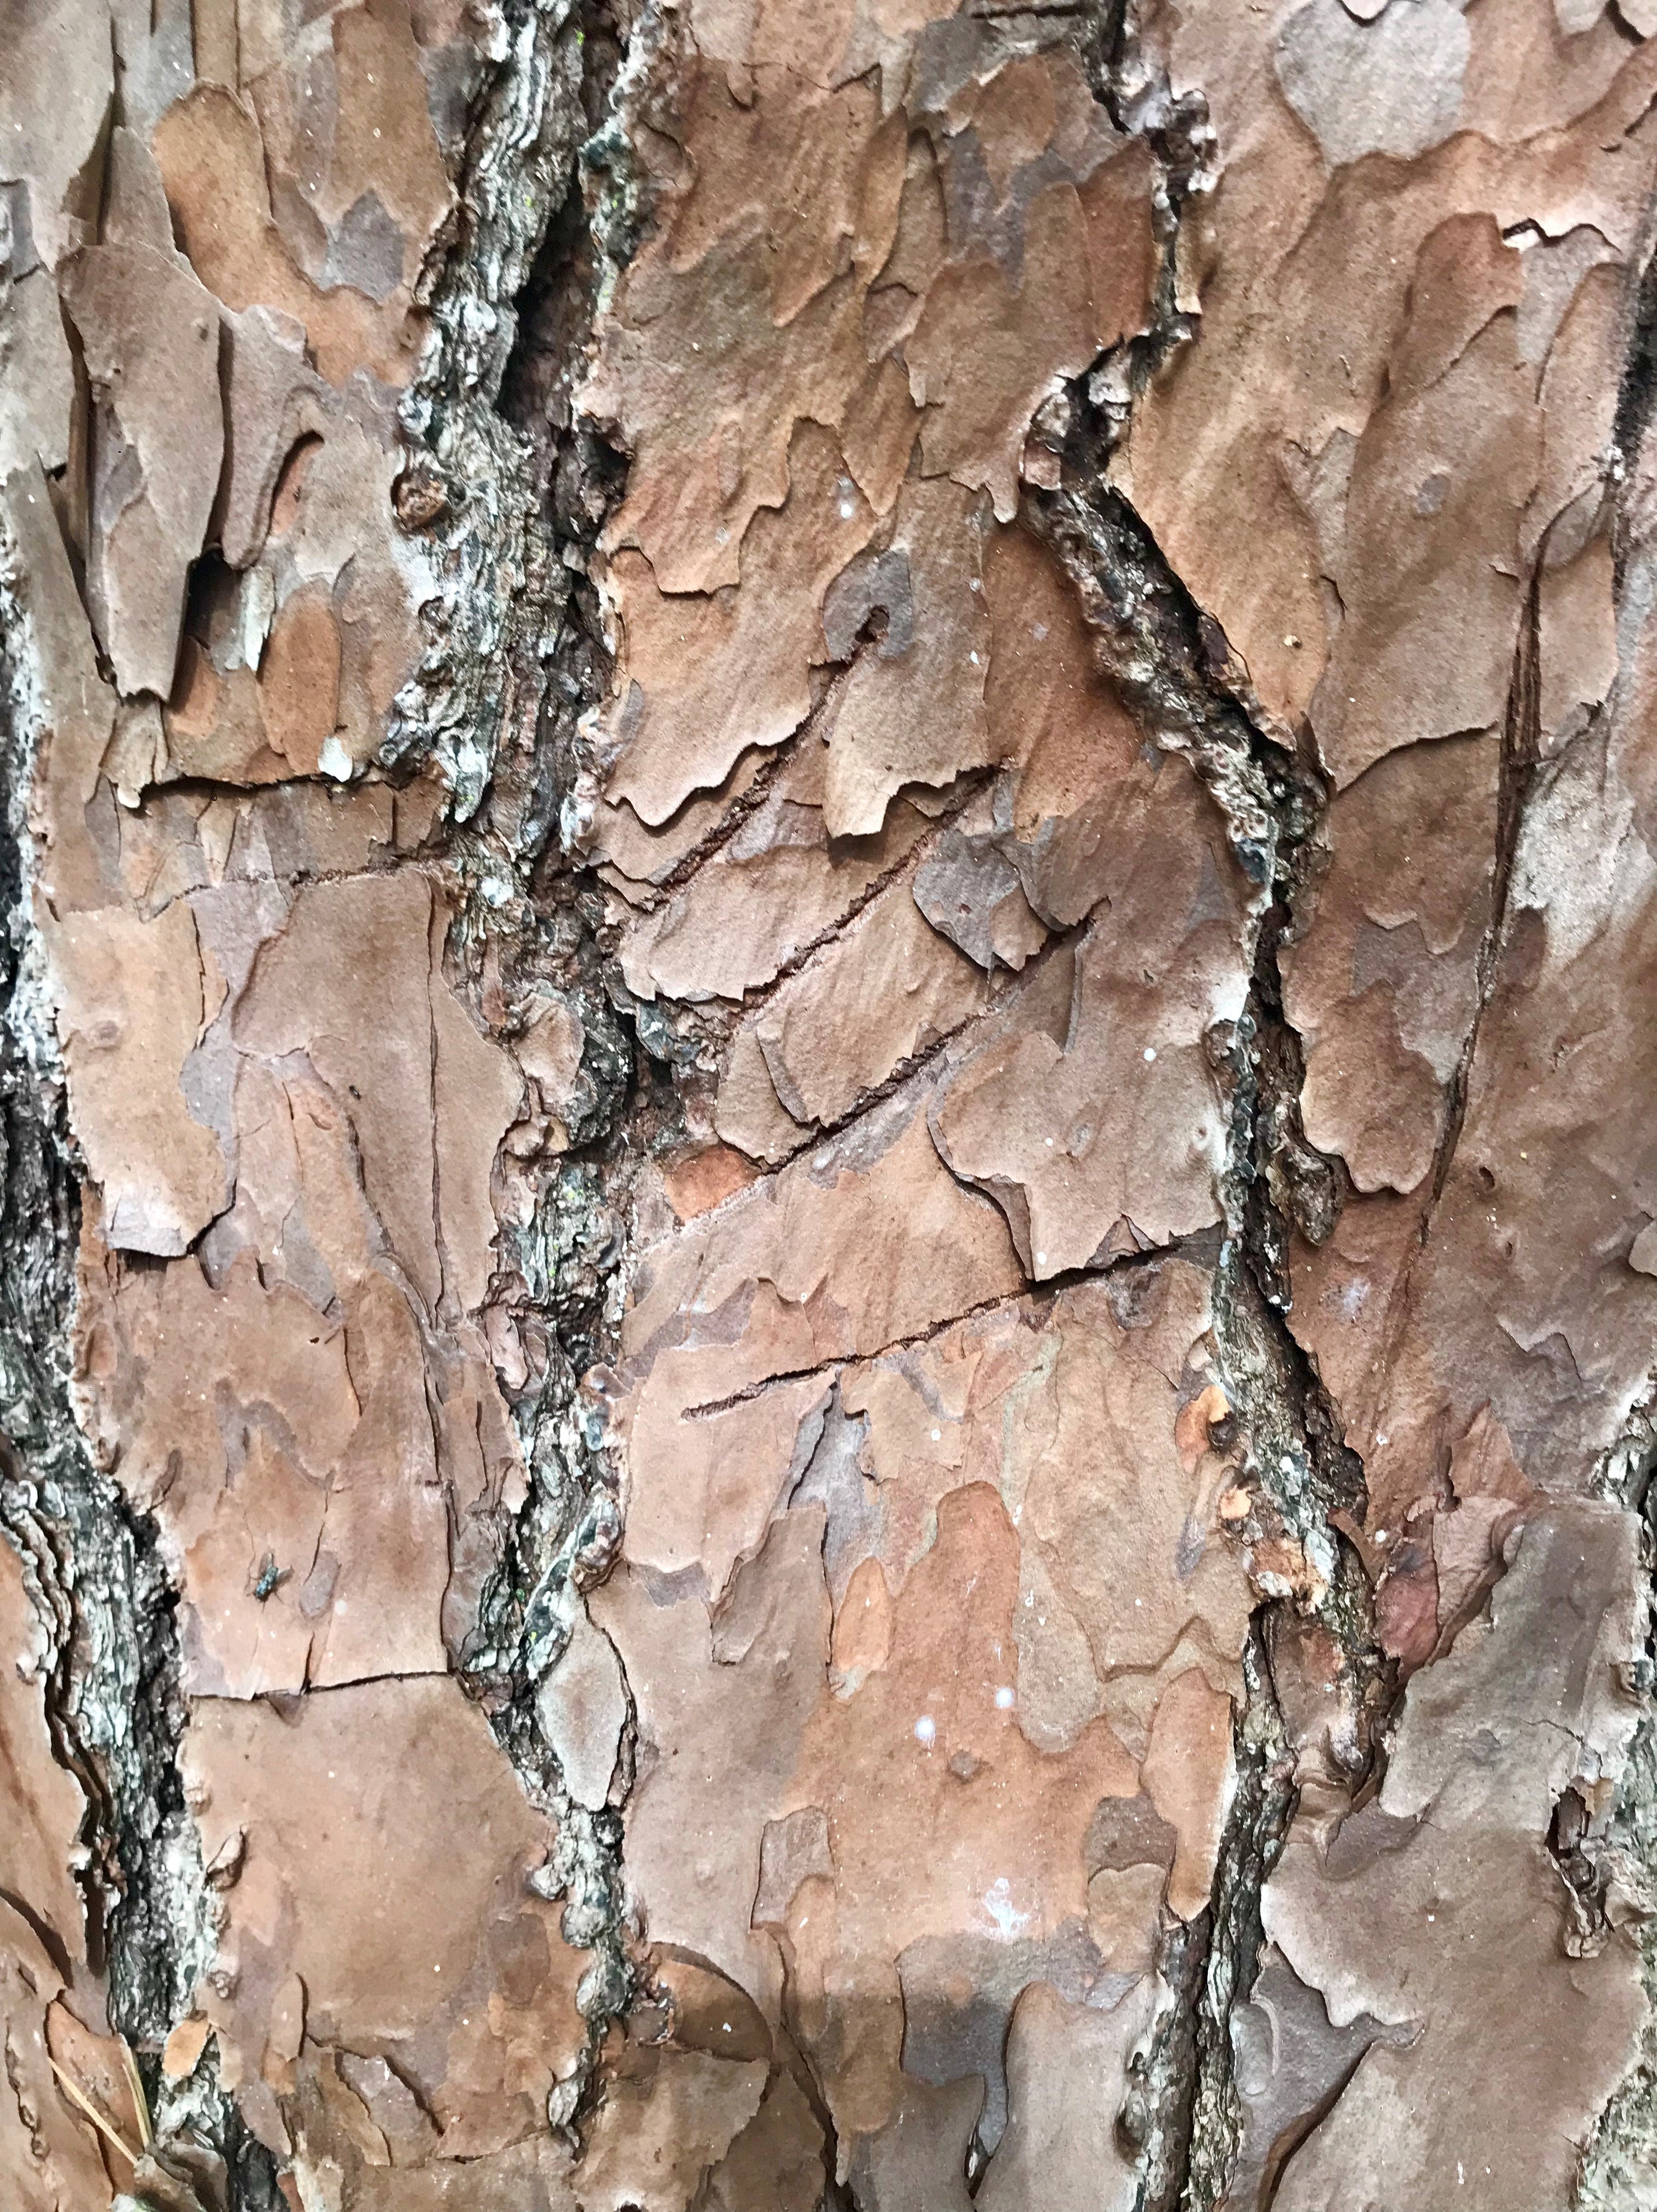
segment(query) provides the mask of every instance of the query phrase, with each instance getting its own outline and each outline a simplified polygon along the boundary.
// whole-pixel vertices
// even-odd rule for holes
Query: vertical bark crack
[[[1329,797],[1321,777],[1260,731],[1224,635],[1193,600],[1127,501],[1104,486],[1108,454],[1121,418],[1098,374],[1065,395],[1063,485],[1055,494],[1032,494],[1029,521],[1061,558],[1082,595],[1100,661],[1155,743],[1187,758],[1223,811],[1239,863],[1258,890],[1253,975],[1241,1020],[1210,1046],[1232,1098],[1225,1188],[1226,1231],[1217,1284],[1216,1327],[1223,1382],[1252,1437],[1249,1469],[1275,1503],[1322,1588],[1318,1607],[1372,1710],[1387,1699],[1390,1677],[1375,1639],[1369,1579],[1356,1550],[1331,1522],[1333,1511],[1363,1516],[1364,1469],[1314,1367],[1288,1328],[1290,1236],[1320,1244],[1331,1233],[1347,1189],[1344,1168],[1311,1146],[1300,1124],[1300,1042],[1284,1016],[1279,951],[1304,926],[1313,894],[1310,861]],[[1209,1909],[1167,1940],[1161,1964],[1169,1997],[1148,2048],[1138,2056],[1119,2127],[1140,2154],[1139,2212],[1212,2212],[1225,2204],[1242,2124],[1230,2020],[1253,1988],[1262,1946],[1260,1899],[1295,1809],[1294,1765],[1272,1684],[1270,1650],[1274,1619],[1293,1601],[1269,1598],[1257,1609],[1244,1659],[1246,1698],[1235,1723],[1236,1783]],[[1189,143],[1201,144],[1200,112],[1182,118]],[[1171,318],[1160,334],[1163,349],[1184,335]]]
[[[37,949],[23,922],[29,911],[27,799],[37,743],[27,613],[9,573],[0,577],[0,897],[15,924],[0,941],[0,1539],[14,1545],[49,1643],[45,1705],[55,1754],[82,1787],[88,1807],[80,1838],[88,1963],[107,1976],[109,2021],[135,2045],[157,2045],[190,2005],[215,1951],[210,1893],[178,1763],[185,1718],[176,1595],[153,1519],[130,1506],[109,1472],[95,1464],[74,1415],[70,1372],[82,1167],[69,1130],[61,1072],[38,998]],[[161,2130],[188,2130],[224,2160],[238,2206],[266,2212],[277,2204],[274,2162],[246,2127],[212,2058],[175,2088],[151,2065],[145,2085]]]
[[[527,8],[512,21],[507,52],[476,116],[452,240],[424,295],[437,331],[427,374],[404,410],[440,498],[443,596],[428,617],[434,645],[382,757],[394,767],[436,753],[452,788],[449,858],[467,892],[445,951],[449,979],[497,1024],[520,1023],[533,984],[551,985],[577,1010],[585,1043],[569,1149],[551,1164],[533,1219],[503,1236],[493,1295],[537,1345],[537,1370],[509,1399],[529,1487],[482,1598],[462,1671],[528,1795],[556,1824],[555,1851],[533,1886],[563,1905],[564,1940],[592,1954],[575,2000],[588,2027],[585,2054],[550,2094],[548,2118],[568,2130],[588,2094],[607,2028],[632,1997],[618,1810],[574,1796],[548,1734],[539,1692],[584,1614],[584,1593],[607,1571],[620,1530],[615,1480],[580,1395],[580,1377],[614,1353],[624,1246],[614,1196],[626,1180],[639,1087],[631,1024],[605,988],[598,933],[601,908],[585,867],[563,852],[560,812],[588,775],[583,718],[604,695],[610,674],[602,617],[586,570],[622,475],[618,459],[574,418],[573,398],[598,295],[628,243],[629,154],[606,122],[622,67],[627,35],[606,6]]]

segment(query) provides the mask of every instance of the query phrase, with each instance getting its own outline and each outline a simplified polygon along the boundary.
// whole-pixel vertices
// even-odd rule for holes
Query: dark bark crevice
[[[52,1046],[45,1035],[28,930],[28,801],[37,736],[23,672],[29,657],[27,582],[13,577],[0,586],[0,895],[9,922],[0,943],[0,1537],[15,1547],[48,1642],[44,1710],[57,1758],[78,1782],[88,1802],[80,1837],[87,1964],[106,1980],[109,2024],[137,2048],[154,2050],[186,2012],[214,1952],[209,1893],[178,1761],[185,1721],[176,1598],[153,1519],[131,1508],[109,1472],[95,1464],[76,1419],[70,1383],[82,1182]],[[245,2127],[210,2057],[185,2087],[168,2094],[153,2058],[141,2060],[161,2132],[192,2142],[209,2161],[222,2159],[235,2204],[264,2212],[277,2204],[274,2161]]]
[[[586,1590],[609,1570],[621,1528],[615,1478],[580,1386],[586,1372],[614,1356],[621,1306],[628,1176],[659,1114],[659,1088],[628,1015],[606,986],[602,899],[561,817],[589,769],[584,719],[608,692],[610,667],[601,608],[586,570],[625,474],[625,463],[576,413],[574,401],[600,288],[617,250],[605,122],[628,46],[629,27],[600,0],[563,16],[529,12],[519,29],[523,52],[486,104],[486,140],[474,170],[502,161],[495,198],[475,209],[433,307],[440,330],[459,329],[479,289],[495,291],[501,343],[432,393],[427,419],[412,418],[445,479],[451,513],[472,517],[447,529],[449,593],[438,621],[426,725],[402,757],[434,749],[444,759],[452,787],[450,858],[464,893],[446,956],[453,978],[493,1026],[513,1029],[537,987],[554,990],[578,1014],[585,1043],[566,1148],[541,1164],[539,1202],[526,1227],[503,1230],[490,1299],[510,1313],[532,1357],[528,1380],[506,1393],[529,1477],[525,1504],[498,1532],[501,1550],[462,1658],[462,1686],[480,1703],[527,1794],[556,1824],[553,1854],[535,1881],[543,1896],[564,1900],[563,1937],[592,1954],[576,1996],[588,2030],[584,2057],[551,2094],[548,2119],[571,2131],[594,2095],[596,2061],[610,2024],[632,2002],[637,1980],[622,1874],[622,1816],[613,1804],[592,1811],[571,1799],[538,1716],[537,1689],[564,1650]],[[482,575],[494,631],[479,635],[467,598]],[[512,136],[525,100],[541,103],[527,149]],[[625,1788],[630,1751],[623,1743],[617,1786]],[[471,715],[452,719],[452,702],[472,702]]]
[[[1247,1468],[1310,1561],[1321,1590],[1315,1609],[1337,1641],[1372,1737],[1397,1688],[1375,1642],[1369,1580],[1359,1556],[1330,1516],[1364,1513],[1364,1470],[1314,1364],[1289,1328],[1290,1237],[1325,1242],[1350,1191],[1343,1164],[1315,1151],[1300,1125],[1300,1040],[1284,1014],[1280,952],[1308,921],[1329,790],[1314,767],[1263,731],[1241,670],[1218,625],[1197,605],[1129,503],[1106,484],[1108,457],[1122,422],[1096,376],[1072,387],[1064,404],[1062,489],[1029,495],[1027,520],[1053,549],[1076,584],[1093,634],[1096,659],[1154,743],[1186,758],[1223,812],[1235,860],[1257,891],[1252,975],[1241,1018],[1210,1046],[1230,1108],[1224,1236],[1215,1291],[1222,1379],[1249,1436]],[[1141,2156],[1139,2212],[1212,2212],[1226,2203],[1243,2119],[1234,2075],[1231,2014],[1251,1992],[1261,1955],[1260,1897],[1295,1811],[1294,1759],[1273,1688],[1268,1652],[1274,1617],[1295,1612],[1292,1600],[1261,1600],[1245,1654],[1246,1698],[1234,1724],[1236,1784],[1209,1908],[1166,1938],[1161,1966],[1169,1998],[1138,2058],[1119,2125]],[[1170,303],[1157,354],[1186,338]],[[1187,143],[1200,144],[1201,117],[1184,118]]]

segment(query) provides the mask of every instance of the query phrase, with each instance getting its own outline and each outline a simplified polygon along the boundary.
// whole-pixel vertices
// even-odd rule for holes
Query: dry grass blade
[[[153,2140],[154,2130],[147,2096],[135,2056],[126,2040],[122,2038],[120,2049],[142,2148],[148,2150]]]
[[[135,2169],[140,2154],[134,2150],[76,2081],[48,2053],[48,2063],[65,2093]]]

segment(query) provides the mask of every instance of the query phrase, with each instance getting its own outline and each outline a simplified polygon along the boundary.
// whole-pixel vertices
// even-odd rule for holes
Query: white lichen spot
[[[1029,1923],[1031,1914],[1018,1911],[1012,1902],[1009,1881],[1005,1876],[998,1878],[983,1899],[985,1907],[1002,1941],[1013,1942]]]
[[[931,1747],[936,1741],[937,1731],[935,1721],[931,1716],[923,1714],[915,1722],[913,1733],[916,1739],[924,1747]]]
[[[994,1700],[997,1709],[1004,1711],[1011,1710],[1015,1702],[1015,1692],[1011,1686],[1004,1685],[997,1687],[994,1695]]]

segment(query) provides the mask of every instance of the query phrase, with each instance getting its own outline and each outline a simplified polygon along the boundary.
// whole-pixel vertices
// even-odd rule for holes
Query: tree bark
[[[805,0],[339,2],[10,0],[0,76],[0,649],[4,653],[0,1258],[0,2197],[21,2212],[1632,2212],[1657,2200],[1657,1727],[1651,1619],[1657,1087],[1657,510],[1650,464],[1657,15],[1648,0],[1155,0],[1085,9]]]

